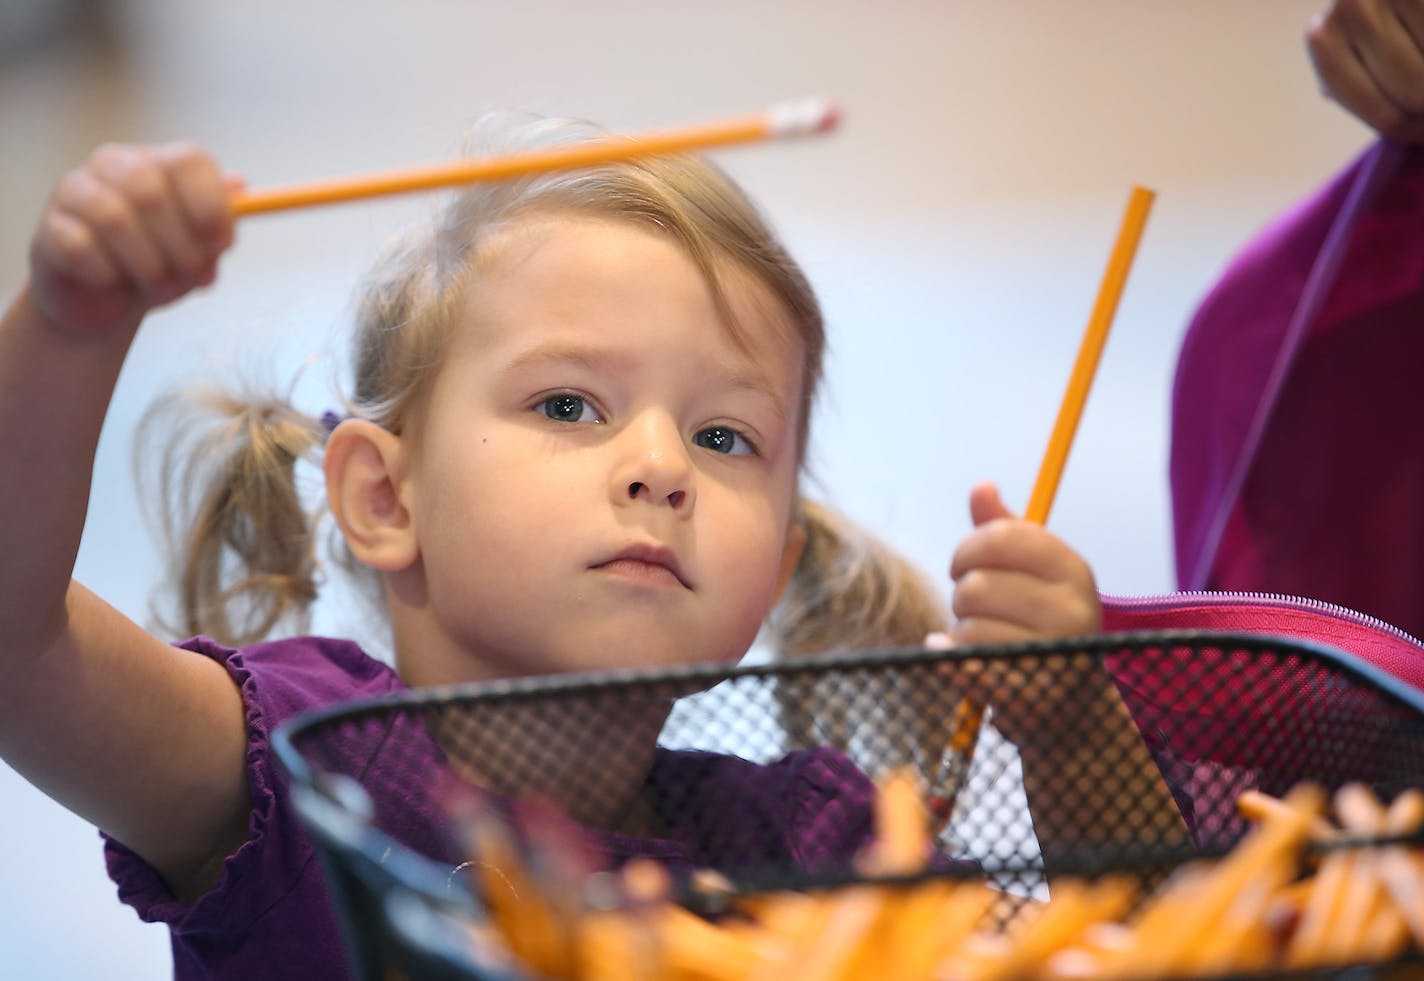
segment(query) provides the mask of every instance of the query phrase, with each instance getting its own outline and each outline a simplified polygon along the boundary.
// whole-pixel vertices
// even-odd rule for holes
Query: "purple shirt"
[[[272,750],[269,736],[279,724],[298,711],[400,691],[406,687],[390,668],[346,641],[301,636],[235,651],[200,637],[180,645],[223,663],[242,692],[248,734],[247,771],[253,806],[247,841],[226,859],[217,885],[194,902],[179,902],[152,868],[117,841],[106,838],[106,861],[121,898],[146,921],[167,923],[171,930],[175,977],[318,981],[348,977],[341,938],[316,851],[289,800],[288,782]],[[675,866],[738,864],[771,856],[813,866],[818,858],[851,855],[870,839],[873,791],[870,780],[838,751],[820,749],[796,752],[765,766],[722,754],[661,750],[648,779],[668,830],[668,841],[653,841],[600,833],[598,840],[611,859],[650,854]],[[398,786],[378,779],[365,785],[380,807],[396,814],[395,836],[423,855],[438,856],[448,851],[441,815],[430,795],[406,788],[389,801],[381,788]],[[711,822],[688,820],[705,813],[730,815],[734,828],[754,829],[709,841]]]

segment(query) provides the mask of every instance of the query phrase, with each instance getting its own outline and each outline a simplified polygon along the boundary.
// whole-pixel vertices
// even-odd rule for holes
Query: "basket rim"
[[[1424,713],[1424,692],[1365,659],[1325,642],[1275,633],[1179,629],[1102,633],[1066,638],[938,649],[919,646],[896,647],[756,663],[714,664],[709,663],[587,671],[408,688],[377,695],[345,700],[295,713],[280,723],[271,736],[273,752],[291,780],[311,787],[316,776],[297,747],[303,736],[331,724],[399,710],[409,711],[463,705],[609,692],[649,684],[694,684],[702,688],[736,678],[793,676],[851,669],[883,669],[959,660],[1005,659],[1042,654],[1098,656],[1176,646],[1229,646],[1310,655],[1358,677],[1420,713]]]
[[[381,854],[392,889],[387,901],[397,896],[426,909],[452,909],[446,869],[369,822],[362,812],[360,793],[348,798],[305,758],[299,748],[304,738],[332,724],[395,712],[417,713],[436,708],[590,693],[611,693],[649,683],[705,687],[728,679],[792,677],[846,669],[884,669],[976,659],[983,661],[1040,655],[1095,657],[1184,647],[1288,656],[1301,655],[1361,680],[1406,707],[1424,714],[1424,691],[1370,662],[1341,648],[1318,640],[1267,633],[1181,629],[1113,632],[1050,640],[941,649],[898,647],[749,664],[696,664],[583,672],[415,688],[342,701],[296,713],[278,725],[271,735],[273,751],[289,778],[303,821],[328,861],[345,861],[348,851]],[[391,921],[386,908],[387,927],[399,933],[399,942],[426,956],[441,956],[445,966],[484,978],[489,968],[432,941],[432,936],[410,934]],[[788,882],[747,880],[738,883],[738,892],[773,890],[780,887],[816,888],[818,884],[803,876]],[[1193,847],[1175,855],[1153,850],[1150,857],[1164,864],[1207,856]],[[1250,975],[1253,981],[1293,978],[1337,978],[1328,968],[1319,973]],[[478,915],[479,901],[461,885],[458,905],[463,915]],[[1340,841],[1337,847],[1374,846],[1396,841]],[[843,876],[828,877],[821,887],[843,885]],[[1090,875],[1111,870],[1087,867],[1079,871]],[[488,974],[503,981],[523,981],[502,975]]]

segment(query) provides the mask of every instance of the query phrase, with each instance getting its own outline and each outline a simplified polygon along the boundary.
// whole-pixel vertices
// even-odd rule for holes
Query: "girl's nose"
[[[622,452],[614,469],[610,489],[615,505],[626,505],[638,501],[655,505],[666,505],[678,511],[690,511],[695,499],[693,468],[687,445],[675,421],[649,413],[631,423],[618,440]]]

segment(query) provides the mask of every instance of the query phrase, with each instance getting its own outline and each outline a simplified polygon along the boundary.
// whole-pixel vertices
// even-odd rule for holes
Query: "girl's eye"
[[[747,438],[736,430],[722,426],[713,426],[694,434],[693,442],[697,445],[721,454],[732,455],[748,455],[754,453],[755,449]]]
[[[546,398],[536,407],[549,419],[562,422],[592,422],[597,423],[603,421],[582,396],[565,393]]]

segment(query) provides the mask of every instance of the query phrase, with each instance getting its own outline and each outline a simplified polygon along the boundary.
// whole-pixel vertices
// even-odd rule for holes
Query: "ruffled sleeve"
[[[349,643],[318,638],[297,638],[235,651],[202,637],[178,645],[222,663],[242,695],[247,733],[246,769],[252,804],[248,839],[225,860],[217,884],[191,903],[177,900],[154,868],[120,842],[104,835],[106,864],[122,901],[134,908],[142,920],[167,924],[172,932],[176,977],[301,977],[308,979],[344,976],[340,937],[313,847],[287,797],[287,781],[271,747],[273,729],[297,712],[346,699],[379,694],[403,687],[391,670]]]

